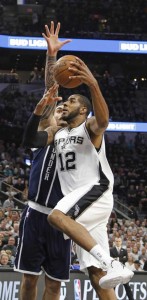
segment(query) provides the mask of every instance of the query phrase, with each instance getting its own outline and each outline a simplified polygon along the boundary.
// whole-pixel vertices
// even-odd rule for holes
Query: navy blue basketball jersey
[[[57,203],[63,196],[62,192],[61,191],[56,166],[56,155],[55,148],[51,145],[52,146],[47,146],[43,148],[37,149],[33,151],[33,160],[30,173],[29,184],[28,199],[37,203],[43,206],[53,208]]]

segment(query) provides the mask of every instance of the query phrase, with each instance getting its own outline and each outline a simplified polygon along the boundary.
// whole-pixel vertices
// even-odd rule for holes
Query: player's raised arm
[[[45,91],[49,90],[50,87],[55,83],[54,74],[54,66],[56,62],[57,58],[57,54],[60,49],[61,49],[63,45],[70,42],[72,40],[68,40],[60,41],[58,37],[59,36],[60,26],[60,22],[58,22],[56,27],[55,29],[54,23],[55,22],[51,21],[50,30],[49,28],[46,24],[45,27],[45,33],[42,33],[42,35],[45,39],[47,43],[46,63],[45,66]],[[41,120],[48,119],[48,118],[53,116],[55,110],[56,104],[56,102],[55,102],[51,105],[46,106],[46,107],[42,115]],[[43,124],[44,125],[45,121]]]
[[[109,119],[109,114],[108,107],[102,94],[97,81],[87,66],[83,61],[78,58],[77,57],[78,63],[72,63],[71,66],[71,70],[75,71],[75,67],[76,69],[76,73],[77,73],[76,77],[80,78],[81,82],[85,84],[89,87],[91,95],[94,112],[95,118],[90,118],[87,123],[87,124],[92,132],[96,135],[100,135],[104,132],[108,125]],[[76,76],[72,76],[73,79]]]
[[[57,101],[59,101],[63,99],[61,97],[57,97],[55,96],[57,92],[58,86],[57,84],[54,84],[49,90],[46,94],[44,94],[42,98],[36,106],[33,113],[30,118],[28,122],[24,133],[23,140],[23,145],[31,148],[33,147],[37,148],[46,146],[47,144],[51,144],[53,141],[53,134],[54,130],[55,132],[60,128],[57,126],[49,127],[47,130],[39,131],[38,130],[39,123],[43,112],[46,106],[51,105],[52,105]]]
[[[50,30],[46,24],[45,26],[45,30],[46,34],[44,33],[42,33],[42,35],[45,39],[47,43],[46,63],[45,72],[45,86],[47,90],[55,83],[54,75],[53,73],[54,65],[56,61],[58,52],[63,46],[71,41],[70,39],[62,41],[59,40],[59,33],[61,24],[58,21],[56,29],[54,29],[54,23],[52,20],[51,23]]]

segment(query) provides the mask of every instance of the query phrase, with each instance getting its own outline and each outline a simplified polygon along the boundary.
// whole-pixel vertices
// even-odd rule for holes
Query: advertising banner
[[[72,43],[65,44],[62,49],[62,51],[75,51],[88,52],[121,53],[127,53],[134,54],[132,53],[141,54],[146,54],[147,52],[147,42],[145,41],[130,41],[114,40],[110,40],[88,39],[78,39],[72,38]],[[44,38],[40,37],[22,36],[18,36],[0,35],[0,47],[3,48],[19,49],[38,50],[46,50],[47,48],[47,44]],[[65,38],[60,38],[61,41],[65,40]],[[72,37],[67,37],[70,38]]]
[[[99,300],[95,292],[90,283],[88,276],[86,276],[81,272],[71,272],[71,278],[70,282],[62,282],[61,289],[60,300]],[[0,270],[0,300],[20,300],[19,294],[21,281],[21,274],[16,272],[10,271],[8,272]],[[132,290],[133,294],[134,300],[147,300],[147,272],[137,272],[132,279],[129,284]],[[115,290],[116,296],[118,300],[126,300],[128,299],[123,285],[118,285]],[[41,275],[38,282],[38,295],[37,300],[43,299],[42,297],[44,286],[44,275]]]

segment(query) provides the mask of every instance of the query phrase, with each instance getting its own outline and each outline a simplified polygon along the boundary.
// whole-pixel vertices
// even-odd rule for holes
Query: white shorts
[[[107,230],[107,225],[113,206],[113,197],[112,190],[108,188],[96,185],[92,186],[84,186],[79,188],[67,195],[59,201],[55,208],[59,210],[68,215],[74,216],[75,220],[84,226],[90,233],[96,241],[97,243],[101,245],[106,252],[109,253],[109,248]],[[77,254],[80,264],[80,269],[86,272],[85,268],[92,266],[96,266],[94,267],[100,268],[99,262],[89,253],[77,245]],[[86,207],[86,209],[84,205],[89,202]],[[91,199],[88,201],[86,200]]]

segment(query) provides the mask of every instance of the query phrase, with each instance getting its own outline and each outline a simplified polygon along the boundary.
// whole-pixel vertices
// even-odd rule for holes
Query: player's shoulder
[[[62,132],[67,131],[67,127],[62,127],[58,128],[58,130],[56,132],[56,134]]]
[[[94,122],[96,122],[96,120],[95,116],[93,116],[86,119],[86,124],[90,124]]]

